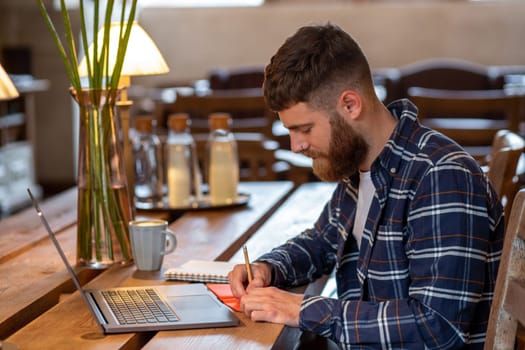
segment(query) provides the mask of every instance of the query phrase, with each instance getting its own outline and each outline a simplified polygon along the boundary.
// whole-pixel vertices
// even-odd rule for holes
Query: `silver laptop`
[[[239,321],[232,311],[223,304],[201,283],[136,287],[116,288],[101,290],[84,290],[74,272],[47,221],[36,200],[28,188],[28,192],[39,216],[76,286],[89,309],[104,333],[118,333],[202,328],[225,327],[238,325]]]

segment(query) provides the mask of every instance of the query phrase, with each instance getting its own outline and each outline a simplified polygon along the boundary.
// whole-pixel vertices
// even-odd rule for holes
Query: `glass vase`
[[[123,155],[118,136],[119,124],[115,116],[115,106],[118,90],[90,89],[81,90],[72,90],[72,94],[79,106],[79,116],[78,181],[77,246],[77,264],[97,269],[106,268],[115,264],[127,265],[132,262],[128,224],[131,219],[132,214],[123,161]]]

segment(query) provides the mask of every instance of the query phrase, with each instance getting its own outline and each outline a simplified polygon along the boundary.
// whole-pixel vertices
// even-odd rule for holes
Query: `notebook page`
[[[200,260],[191,260],[180,266],[167,269],[164,274],[165,280],[176,280],[198,282],[228,283],[228,273],[232,270],[235,263],[231,262]]]

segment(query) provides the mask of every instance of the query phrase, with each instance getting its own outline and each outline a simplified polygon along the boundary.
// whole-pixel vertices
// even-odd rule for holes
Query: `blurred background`
[[[363,47],[374,70],[404,66],[417,61],[440,57],[450,57],[469,61],[486,66],[517,66],[525,64],[525,2],[520,0],[471,1],[465,0],[293,0],[239,1],[243,4],[214,7],[207,5],[196,7],[197,1],[153,1],[141,0],[137,20],[158,46],[170,69],[168,74],[133,77],[130,95],[134,101],[133,114],[153,113],[156,101],[173,99],[171,87],[186,87],[208,89],[212,72],[234,70],[245,67],[261,70],[282,42],[302,25],[329,22],[339,25],[353,35]],[[60,57],[34,0],[0,0],[0,63],[13,78],[22,96],[10,102],[1,101],[0,116],[20,110],[25,116],[23,138],[30,141],[34,158],[34,178],[47,195],[76,184],[75,161],[76,113],[68,91],[69,83]],[[46,5],[57,24],[61,17],[54,1],[47,1]],[[79,27],[77,10],[71,12],[75,29]],[[77,4],[73,0],[69,6],[75,9]]]

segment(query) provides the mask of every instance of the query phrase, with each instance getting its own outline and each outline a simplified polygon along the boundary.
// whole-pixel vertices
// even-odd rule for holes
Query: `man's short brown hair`
[[[306,102],[315,107],[327,110],[335,106],[335,101],[341,92],[347,89],[353,89],[364,94],[373,91],[373,84],[369,64],[363,52],[357,42],[347,33],[337,26],[329,23],[325,25],[316,25],[302,27],[281,46],[265,69],[265,80],[263,86],[266,102],[271,109],[278,112],[288,108],[300,102]]]

